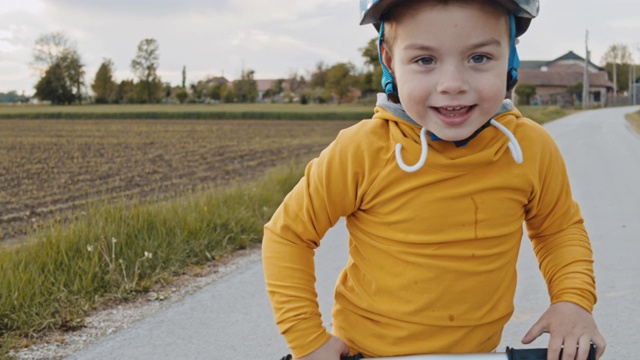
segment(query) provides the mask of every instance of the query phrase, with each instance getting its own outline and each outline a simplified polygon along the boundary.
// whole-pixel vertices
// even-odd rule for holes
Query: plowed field
[[[354,121],[220,120],[0,120],[0,244],[21,238],[29,228],[50,220],[64,221],[82,212],[88,200],[110,200],[135,197],[145,200],[160,201],[208,186],[252,179],[261,174],[267,169],[295,158],[308,159],[318,154],[342,129],[355,123]]]

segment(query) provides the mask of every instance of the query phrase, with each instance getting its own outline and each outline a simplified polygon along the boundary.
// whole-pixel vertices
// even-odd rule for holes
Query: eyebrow
[[[465,47],[464,50],[468,52],[468,51],[472,51],[476,49],[492,46],[502,47],[502,43],[497,39],[493,37],[485,40],[483,40]],[[417,43],[410,43],[403,47],[406,50],[419,50],[423,51],[432,52],[435,50],[434,47],[428,45]]]

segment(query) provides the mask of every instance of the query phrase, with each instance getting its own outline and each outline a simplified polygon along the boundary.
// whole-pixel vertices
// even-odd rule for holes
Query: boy
[[[372,0],[362,2],[362,24],[373,23],[379,31],[384,93],[379,97],[374,117],[341,132],[334,142],[306,167],[305,175],[265,226],[263,258],[266,283],[278,325],[296,359],[338,360],[341,355],[361,353],[367,357],[459,352],[491,352],[499,343],[503,327],[512,314],[516,279],[516,262],[524,220],[548,286],[552,304],[522,340],[528,344],[543,333],[550,333],[548,359],[569,359],[586,359],[590,341],[596,345],[599,358],[605,345],[591,314],[596,300],[591,248],[577,204],[572,199],[564,163],[555,144],[543,128],[523,117],[503,95],[516,84],[518,59],[514,44],[538,12],[537,0]],[[349,234],[349,261],[336,283],[332,336],[323,328],[316,299],[313,254],[324,234],[341,217],[345,217]]]

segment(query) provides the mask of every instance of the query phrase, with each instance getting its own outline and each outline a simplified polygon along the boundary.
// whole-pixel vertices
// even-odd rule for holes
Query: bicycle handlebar
[[[434,354],[424,355],[414,355],[393,357],[377,358],[375,360],[547,360],[547,348],[527,349],[516,349],[507,347],[505,353],[460,354],[448,354],[438,355]],[[595,346],[591,343],[589,354],[587,360],[595,360],[596,351]],[[353,356],[343,357],[340,360],[356,360],[365,359],[359,354]],[[559,356],[562,357],[562,351]]]

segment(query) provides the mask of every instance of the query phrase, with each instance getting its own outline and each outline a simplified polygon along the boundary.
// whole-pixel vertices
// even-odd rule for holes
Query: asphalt
[[[574,196],[580,205],[593,246],[599,300],[593,314],[608,344],[604,359],[631,359],[640,356],[640,344],[636,332],[640,327],[640,260],[640,136],[632,131],[624,120],[624,114],[637,111],[640,107],[627,107],[582,112],[545,125],[558,144],[567,164]],[[103,339],[72,355],[68,359],[278,359],[289,352],[277,330],[265,290],[261,263],[257,261],[206,287],[182,301],[126,329]],[[518,265],[518,285],[515,302],[516,311],[505,329],[499,350],[507,346],[521,348],[520,339],[548,306],[548,296],[528,239],[524,238]],[[325,324],[329,329],[333,285],[340,270],[347,260],[346,230],[342,221],[328,232],[316,256],[319,300]],[[544,336],[529,347],[545,347]]]

